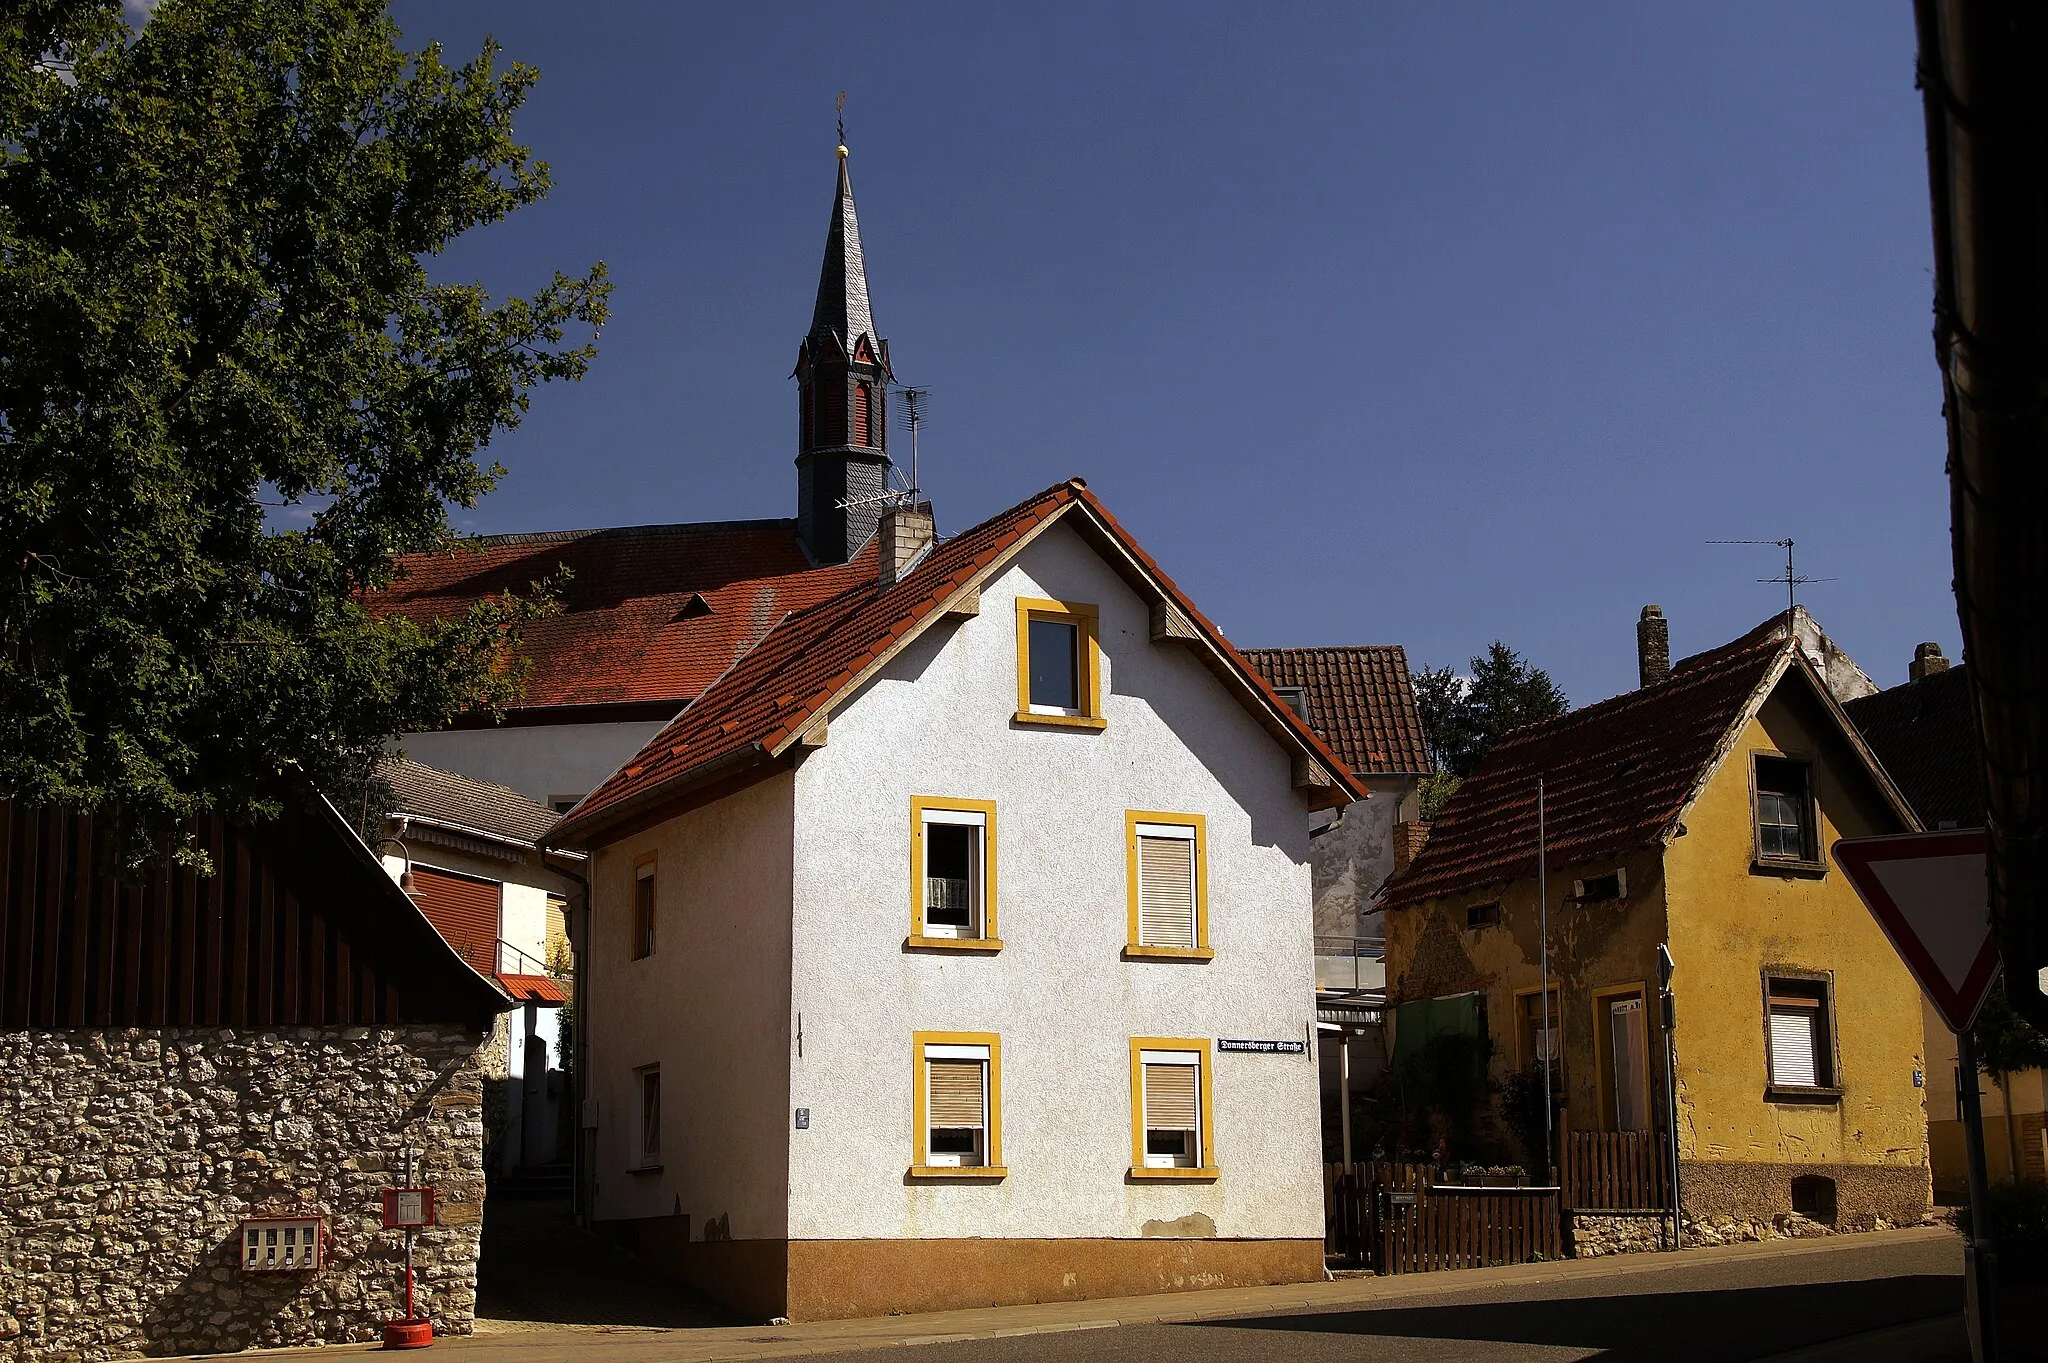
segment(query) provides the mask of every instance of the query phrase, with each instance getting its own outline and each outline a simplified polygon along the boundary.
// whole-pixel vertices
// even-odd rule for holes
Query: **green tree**
[[[2048,1038],[2017,1013],[2008,1000],[2004,980],[1995,981],[1973,1028],[1979,1068],[1986,1074],[2000,1079],[2032,1069],[2048,1069]]]
[[[380,0],[163,0],[139,34],[124,24],[118,0],[24,0],[0,16],[0,795],[119,813],[132,862],[163,851],[181,820],[203,810],[260,818],[306,779],[333,792],[360,791],[374,753],[391,734],[437,726],[464,707],[502,704],[519,684],[508,647],[544,592],[494,601],[452,623],[419,624],[364,609],[360,594],[390,581],[393,554],[453,546],[447,508],[473,505],[503,471],[478,457],[495,432],[517,425],[535,384],[584,375],[609,295],[603,266],[497,302],[479,284],[429,278],[427,264],[455,238],[545,196],[549,170],[513,139],[512,120],[538,73],[518,63],[498,70],[494,45],[455,67],[434,47],[407,53]]]
[[[1515,728],[1561,715],[1570,710],[1568,698],[1543,670],[1532,667],[1519,653],[1497,640],[1483,654],[1470,659],[1470,678],[1458,677],[1450,667],[1420,670],[1413,682],[1426,744],[1437,771],[1460,779],[1472,775],[1494,742]]]

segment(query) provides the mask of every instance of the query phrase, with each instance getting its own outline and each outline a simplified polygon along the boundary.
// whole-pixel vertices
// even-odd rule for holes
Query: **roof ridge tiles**
[[[603,527],[558,531],[509,532],[486,535],[464,536],[453,542],[453,547],[469,546],[492,547],[507,545],[568,543],[587,539],[649,535],[684,535],[795,527],[795,518],[757,518],[745,519]]]

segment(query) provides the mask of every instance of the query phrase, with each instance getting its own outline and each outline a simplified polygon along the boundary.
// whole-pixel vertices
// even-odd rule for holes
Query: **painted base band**
[[[597,1228],[649,1263],[750,1320],[818,1320],[1151,1294],[1176,1291],[1321,1280],[1324,1248],[1321,1240],[1128,1239],[1109,1238],[738,1241],[691,1241],[688,1216],[599,1223]]]
[[[1838,1225],[1842,1229],[1868,1229],[1880,1219],[1891,1225],[1915,1225],[1931,1208],[1931,1173],[1926,1165],[1884,1165],[1829,1163],[1808,1164],[1682,1161],[1680,1175],[1686,1217],[1703,1219],[1764,1220],[1793,1213],[1792,1179],[1817,1175],[1834,1181]]]

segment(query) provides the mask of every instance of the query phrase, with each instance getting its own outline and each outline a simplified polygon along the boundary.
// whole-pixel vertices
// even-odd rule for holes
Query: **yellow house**
[[[1835,839],[1915,829],[1913,814],[1844,716],[1816,661],[1780,618],[1723,647],[1669,667],[1667,651],[1644,649],[1642,688],[1526,729],[1500,742],[1444,810],[1419,858],[1386,889],[1388,970],[1398,1055],[1419,1040],[1400,1028],[1484,1028],[1495,1080],[1558,1055],[1557,1097],[1572,1130],[1667,1130],[1670,1097],[1658,995],[1658,946],[1674,957],[1677,1120],[1683,1210],[1697,1232],[1716,1238],[1770,1235],[1794,1212],[1847,1229],[1917,1221],[1930,1206],[1919,990],[1829,854]],[[1539,780],[1545,800],[1551,1016],[1555,1041],[1545,1045],[1537,884]],[[1644,620],[1661,644],[1663,620],[1651,607]]]

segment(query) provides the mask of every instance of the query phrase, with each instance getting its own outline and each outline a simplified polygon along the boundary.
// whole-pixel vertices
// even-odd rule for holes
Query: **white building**
[[[592,914],[582,974],[597,1223],[658,1262],[756,1317],[818,1318],[1321,1277],[1323,1232],[1314,1036],[1309,814],[1363,797],[1341,762],[1207,623],[1076,480],[933,546],[929,513],[902,507],[883,519],[875,574],[780,624],[556,828],[548,842],[589,849]]]
[[[559,1140],[573,1096],[567,1092],[560,1020],[573,967],[567,920],[583,899],[582,855],[541,849],[536,841],[555,820],[555,814],[507,788],[401,759],[388,759],[379,771],[390,791],[390,810],[380,825],[376,848],[387,870],[404,885],[435,928],[473,969],[494,979],[519,1003],[518,1010],[500,1015],[483,1055],[487,1169],[494,1176],[567,1162],[572,1154]]]

